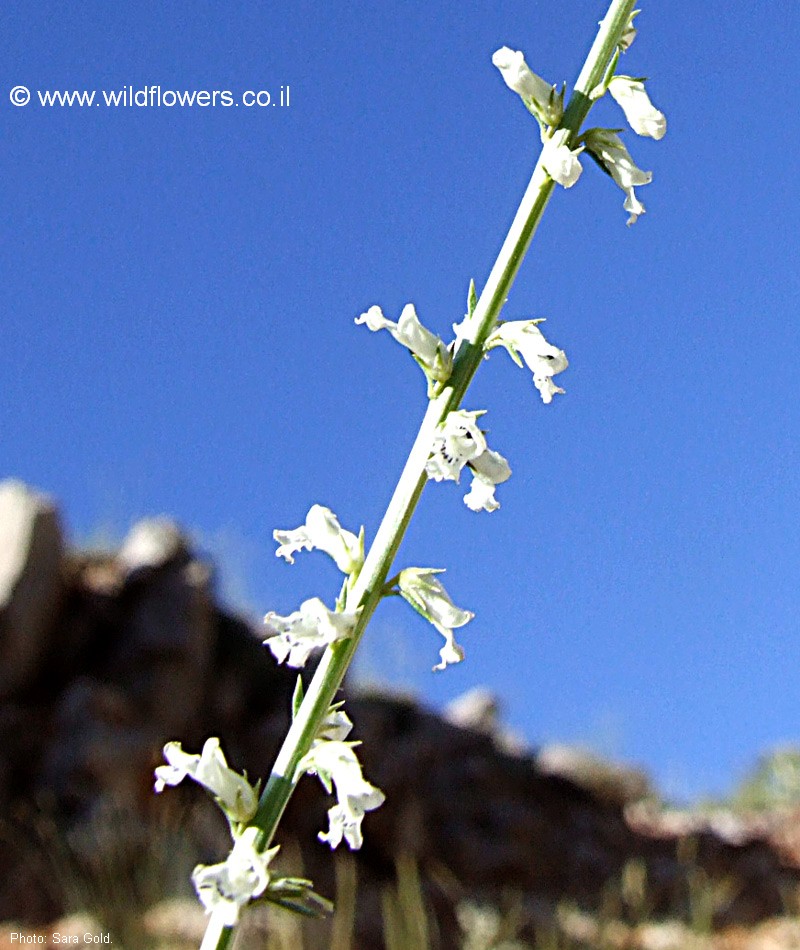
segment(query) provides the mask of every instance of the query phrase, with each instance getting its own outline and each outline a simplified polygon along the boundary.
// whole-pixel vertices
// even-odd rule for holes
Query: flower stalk
[[[546,153],[542,152],[484,288],[464,322],[458,326],[450,378],[436,387],[394,492],[374,540],[353,583],[347,585],[343,611],[358,617],[349,637],[334,641],[326,648],[287,735],[264,788],[251,827],[256,828],[255,849],[262,853],[270,847],[278,824],[302,771],[301,766],[328,714],[362,636],[380,599],[384,596],[386,582],[399,547],[428,478],[426,467],[438,428],[449,412],[457,410],[484,355],[484,346],[496,322],[557,183],[545,169]],[[591,92],[601,84],[629,29],[636,0],[612,0],[582,69],[573,92],[556,131],[565,130],[562,140],[573,147],[593,103]],[[225,950],[231,945],[235,932],[221,913],[212,914],[200,950]]]

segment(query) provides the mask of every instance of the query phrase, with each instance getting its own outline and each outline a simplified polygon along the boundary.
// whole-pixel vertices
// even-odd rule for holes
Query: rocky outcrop
[[[7,698],[29,685],[54,635],[54,623],[62,597],[62,577],[63,543],[57,512],[48,498],[30,490],[21,482],[7,481],[0,485],[0,700]]]
[[[138,523],[118,551],[99,555],[65,551],[54,505],[18,483],[0,484],[0,825],[4,872],[0,877],[0,919],[44,924],[67,910],[88,910],[121,929],[115,916],[186,892],[191,865],[220,859],[228,839],[220,817],[195,786],[153,795],[152,777],[165,741],[178,738],[193,751],[210,735],[220,736],[229,762],[253,776],[266,775],[285,730],[296,673],[276,665],[251,624],[223,609],[214,597],[213,567],[193,551],[179,528],[165,518]],[[496,700],[483,690],[461,699],[442,718],[407,698],[353,690],[346,693],[366,774],[387,793],[387,803],[365,819],[365,846],[355,857],[359,884],[357,947],[381,949],[382,893],[394,881],[397,858],[413,859],[442,950],[459,947],[458,907],[514,905],[523,937],[559,926],[563,906],[572,907],[572,922],[601,916],[613,894],[619,918],[634,920],[644,907],[650,917],[693,922],[699,880],[714,897],[707,919],[715,927],[749,926],[785,911],[800,894],[799,814],[751,817],[679,815],[658,807],[645,776],[559,746],[531,752],[500,726]],[[304,869],[322,893],[335,894],[334,861],[315,835],[325,825],[326,802],[317,781],[303,780],[288,810],[281,835],[296,869]]]

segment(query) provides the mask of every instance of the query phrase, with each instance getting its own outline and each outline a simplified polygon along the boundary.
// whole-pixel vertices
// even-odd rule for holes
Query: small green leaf
[[[294,720],[297,716],[304,697],[304,689],[301,677],[302,676],[298,675],[292,698],[292,719]]]
[[[474,279],[471,278],[469,287],[468,298],[467,316],[471,317],[475,310],[478,300]]]

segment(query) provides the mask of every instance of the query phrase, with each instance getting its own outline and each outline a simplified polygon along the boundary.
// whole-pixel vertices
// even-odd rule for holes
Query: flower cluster
[[[350,653],[333,650],[334,665],[321,667],[326,676],[312,685],[313,701],[304,702],[302,677],[298,677],[292,705],[293,725],[274,773],[282,782],[270,783],[259,808],[259,788],[228,766],[217,738],[208,738],[199,754],[186,753],[179,742],[168,742],[163,751],[166,763],[155,768],[156,793],[190,778],[209,792],[228,820],[233,846],[224,862],[196,866],[191,877],[203,906],[224,927],[233,928],[248,902],[268,900],[307,914],[329,909],[329,903],[312,892],[310,880],[274,876],[269,867],[279,848],[264,850],[274,831],[274,788],[289,791],[304,774],[316,775],[336,801],[328,810],[328,828],[317,835],[333,849],[345,841],[351,850],[363,846],[362,819],[385,802],[384,792],[365,779],[356,752],[359,742],[347,741],[353,726],[339,702],[329,707],[323,719],[324,701],[337,687]],[[494,324],[499,310],[494,293],[486,294],[492,303],[478,315],[479,302],[472,282],[465,321],[454,326],[455,340],[449,345],[421,324],[413,304],[405,305],[396,323],[386,318],[379,306],[372,306],[354,321],[374,332],[385,330],[409,352],[427,376],[429,397],[439,423],[432,435],[425,420],[422,430],[431,441],[424,472],[430,480],[458,482],[466,466],[473,478],[463,502],[474,512],[498,510],[495,490],[512,475],[507,459],[490,448],[478,421],[486,410],[447,409],[463,396],[469,374],[446,383],[464,368],[472,372],[482,343],[482,356],[501,346],[519,366],[526,365],[545,405],[564,392],[553,380],[569,366],[566,354],[543,336],[538,318]],[[343,528],[332,510],[315,503],[299,528],[273,531],[278,556],[293,564],[297,552],[319,550],[331,557],[346,579],[333,611],[316,596],[285,617],[272,611],[265,615],[265,644],[278,662],[297,668],[305,666],[314,650],[327,648],[355,636],[362,605],[388,595],[400,595],[444,637],[435,672],[464,660],[464,651],[453,633],[474,618],[473,612],[456,606],[440,580],[441,569],[408,567],[387,582],[384,567],[370,571],[368,584],[356,583],[365,565],[363,526],[357,535]],[[573,109],[565,122],[564,93],[530,70],[523,53],[503,46],[491,58],[506,85],[515,92],[538,123],[542,148],[536,175],[540,196],[553,190],[549,180],[569,189],[582,175],[581,154],[588,153],[624,192],[629,225],[645,211],[634,190],[651,182],[652,174],[637,167],[616,129],[595,128],[579,136]],[[658,140],[666,134],[666,117],[651,103],[642,79],[616,74],[617,62],[636,37],[633,12],[601,81],[587,95],[593,101],[609,92],[636,134]],[[384,546],[375,565],[393,555],[402,532],[398,527],[389,546]],[[411,463],[403,477],[413,476],[418,498],[419,473]],[[525,254],[521,236],[513,245],[513,254]],[[505,249],[498,263],[510,267]],[[397,524],[411,515],[408,504]]]
[[[214,865],[197,865],[191,877],[198,895],[208,913],[217,912],[225,926],[233,926],[237,923],[240,911],[249,901],[262,895],[270,882],[269,864],[279,848],[261,853],[256,846],[257,827],[244,827],[255,815],[258,803],[258,788],[251,786],[245,777],[229,768],[220,747],[219,738],[208,738],[200,755],[185,753],[178,742],[168,742],[163,751],[168,764],[156,768],[155,792],[162,792],[167,785],[174,786],[189,777],[208,790],[228,818],[234,845],[225,861]]]
[[[278,662],[297,668],[304,666],[313,651],[352,636],[358,614],[342,610],[330,611],[319,598],[312,598],[303,602],[298,610],[284,617],[271,611],[263,619],[268,632],[264,640]],[[274,531],[274,538],[280,544],[275,554],[292,563],[294,554],[302,550],[320,550],[332,557],[341,571],[352,578],[360,572],[364,559],[364,533],[362,528],[358,536],[341,527],[335,514],[329,509],[320,505],[313,505],[307,514],[305,524],[295,529]]]
[[[330,708],[313,741],[310,750],[299,763],[295,779],[307,772],[318,775],[329,792],[336,786],[337,804],[329,810],[329,829],[318,836],[335,849],[344,838],[351,849],[360,848],[363,841],[361,823],[366,812],[376,808],[385,801],[383,793],[364,779],[352,744],[345,741],[353,725],[339,703]],[[269,634],[264,641],[279,663],[285,661],[292,667],[303,667],[314,648],[323,648],[352,635],[359,614],[344,609],[343,601],[338,611],[330,611],[318,597],[304,601],[299,610],[284,618],[271,611],[263,618]],[[280,543],[276,553],[292,563],[296,551],[318,549],[330,555],[340,569],[352,579],[360,572],[364,561],[364,532],[362,528],[358,536],[342,528],[332,510],[315,504],[309,511],[304,525],[296,529],[274,532],[274,539]],[[298,713],[302,700],[302,683],[299,679],[294,702],[294,716]]]
[[[499,70],[507,86],[519,95],[540,126],[542,142],[541,165],[554,181],[566,188],[573,187],[583,171],[578,157],[585,149],[626,194],[624,208],[629,214],[627,224],[633,224],[645,210],[634,189],[652,181],[652,174],[637,167],[615,130],[594,129],[575,139],[568,128],[558,128],[563,116],[563,90],[559,98],[555,89],[529,69],[522,52],[503,47],[494,53],[491,61]],[[591,99],[598,99],[608,91],[622,109],[628,123],[636,134],[658,140],[666,134],[666,118],[652,103],[645,88],[643,79],[614,74],[620,53],[627,51],[637,34],[632,21],[639,12],[635,10],[620,41],[618,49],[602,82],[591,93]]]

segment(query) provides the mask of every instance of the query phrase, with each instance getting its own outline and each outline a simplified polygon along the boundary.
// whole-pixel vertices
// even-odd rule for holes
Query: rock
[[[160,932],[175,948],[197,943],[205,918],[199,905],[163,905],[159,913],[143,913],[167,897],[187,897],[193,864],[221,861],[229,846],[229,831],[219,812],[192,782],[153,794],[153,774],[166,740],[181,740],[185,751],[199,752],[206,737],[219,735],[229,765],[254,780],[267,776],[288,724],[296,671],[278,666],[261,643],[262,630],[221,608],[215,598],[210,567],[195,556],[177,526],[164,517],[137,523],[118,553],[63,556],[54,506],[17,482],[0,485],[0,650],[6,693],[0,696],[0,819],[0,919],[20,920],[6,935],[60,918],[74,894],[94,895],[90,910],[116,935],[120,913],[139,913],[140,936],[116,941],[122,946],[144,946]],[[344,688],[366,778],[386,792],[386,804],[364,817],[364,847],[349,858],[359,883],[353,950],[381,949],[386,888],[397,889],[395,867],[410,868],[430,912],[438,950],[463,950],[457,909],[469,901],[492,923],[491,909],[519,907],[523,944],[540,946],[555,927],[577,949],[604,945],[622,950],[713,947],[690,932],[697,880],[726,899],[709,912],[724,947],[782,947],[795,931],[765,926],[754,943],[731,943],[737,925],[745,936],[800,896],[800,811],[789,807],[768,815],[670,812],[658,804],[643,773],[566,746],[547,746],[534,754],[505,734],[495,696],[479,688],[459,697],[440,717],[410,697]],[[295,871],[313,879],[319,894],[336,897],[337,861],[317,837],[331,802],[316,779],[302,778],[280,829],[281,856],[296,853]],[[328,934],[318,929],[283,945],[328,946]],[[621,912],[617,921],[604,919],[613,900]],[[645,928],[637,906],[653,916]],[[256,910],[246,926],[260,927]]]
[[[444,711],[444,718],[455,725],[492,736],[499,746],[508,752],[522,754],[529,750],[522,736],[504,727],[501,722],[501,708],[497,696],[489,690],[481,687],[476,687],[459,696],[448,704]]]
[[[186,541],[179,527],[170,519],[163,516],[144,519],[135,524],[126,537],[116,559],[128,575],[144,569],[161,567],[187,554]]]
[[[484,688],[477,687],[462,694],[448,704],[444,711],[444,717],[453,724],[491,735],[498,731],[499,721],[499,704],[496,694]]]
[[[202,941],[208,921],[202,905],[194,899],[173,899],[168,901],[164,901],[151,908],[145,914],[142,921],[144,934],[159,947],[165,944],[171,947],[185,947],[189,950],[196,950]]]
[[[0,700],[19,694],[36,679],[38,668],[53,640],[54,624],[62,597],[63,542],[58,515],[51,501],[17,481],[9,480],[0,484]]]
[[[550,744],[541,748],[536,755],[536,763],[542,774],[566,778],[596,795],[601,800],[621,805],[639,801],[652,795],[652,789],[646,775],[637,769],[608,762],[596,755],[579,748],[558,744]]]

